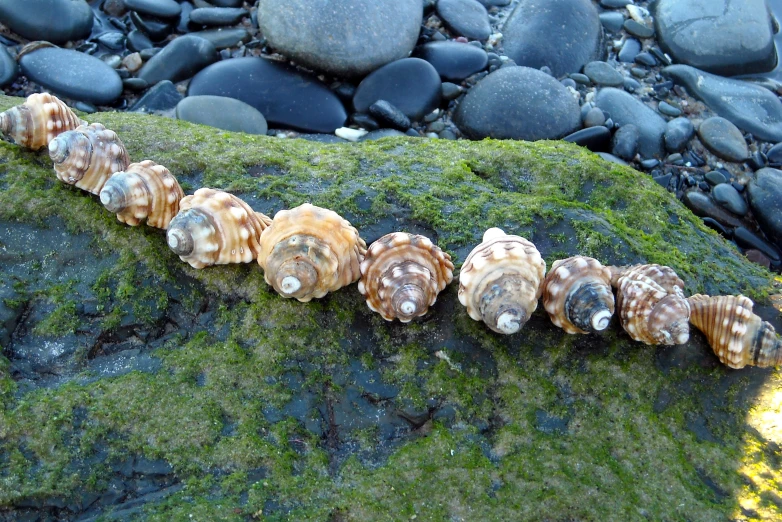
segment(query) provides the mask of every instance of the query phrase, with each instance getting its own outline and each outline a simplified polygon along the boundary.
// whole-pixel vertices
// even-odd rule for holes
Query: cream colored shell
[[[303,303],[354,282],[360,277],[359,265],[366,252],[366,244],[359,236],[358,232],[350,223],[335,212],[309,204],[304,204],[293,209],[279,211],[270,225],[261,235],[258,262],[263,269],[265,279],[282,297],[299,299]]]
[[[114,173],[105,184],[100,193],[100,201],[108,210],[117,214],[118,220],[134,227],[145,220],[149,226],[166,229],[170,221],[179,211],[179,202],[185,195],[176,179],[167,168],[149,160],[129,165],[124,171]]]
[[[689,322],[690,308],[683,292],[684,283],[670,267],[651,264],[626,267],[609,267],[612,274],[612,285],[617,288],[617,305],[622,326],[633,339],[652,345],[660,344],[669,345],[686,343],[689,337]]]
[[[179,203],[180,211],[169,223],[167,234],[168,245],[180,258],[195,268],[202,268],[210,265],[234,263],[247,263],[256,258],[260,250],[259,239],[262,232],[272,221],[264,214],[256,212],[239,198],[229,193],[208,188],[201,188],[192,195],[184,197]]]
[[[690,322],[706,335],[710,345],[721,362],[732,368],[740,369],[747,365],[765,367],[782,365],[782,344],[772,325],[764,321],[757,315],[753,313],[753,302],[745,296],[711,296],[696,294],[687,299],[691,309]]]
[[[364,260],[360,265],[361,275],[358,285],[359,292],[365,296],[370,309],[378,313],[387,321],[398,319],[402,322],[408,322],[414,318],[425,314],[430,306],[434,304],[439,293],[452,281],[454,268],[450,256],[424,236],[400,232],[393,232],[382,237],[370,245]]]
[[[597,260],[587,256],[575,256],[562,260],[558,260],[554,262],[544,281],[542,295],[544,307],[553,323],[571,334],[584,334],[602,331],[607,327],[614,312],[614,298],[611,286],[611,271]]]
[[[81,126],[76,129],[62,133],[49,143],[49,151],[58,179],[94,194],[99,194],[105,183],[113,173],[125,170],[130,162],[126,149],[116,133],[97,123]]]
[[[517,332],[529,318],[536,308],[541,293],[545,269],[545,263],[536,247],[528,240],[520,236],[508,235],[498,228],[490,228],[485,232],[482,243],[472,250],[462,267],[459,278],[460,284],[458,294],[459,300],[467,309],[469,316],[475,320],[482,320],[495,332],[509,334]]]
[[[29,96],[24,104],[14,107],[0,114],[0,130],[4,134],[11,137],[18,145],[37,150],[48,145],[50,141],[63,132],[75,129],[86,122],[81,121],[72,110],[60,100],[48,93],[37,93]]]

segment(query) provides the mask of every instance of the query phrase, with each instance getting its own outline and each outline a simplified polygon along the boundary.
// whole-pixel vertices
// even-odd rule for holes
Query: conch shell
[[[612,284],[617,290],[617,304],[622,326],[634,340],[653,345],[660,344],[669,345],[686,343],[689,337],[689,322],[690,308],[683,292],[684,283],[670,267],[655,264],[624,267],[609,267],[612,274]]]
[[[393,232],[382,237],[370,245],[365,257],[360,265],[361,277],[358,286],[360,293],[366,297],[369,308],[378,313],[388,322],[396,318],[403,322],[408,322],[415,317],[424,315],[430,306],[434,304],[438,294],[452,281],[454,268],[450,256],[424,236],[400,232]]]
[[[49,154],[54,163],[54,168],[58,178],[62,181],[94,194],[99,194],[105,183],[112,174],[126,169],[130,161],[125,147],[115,132],[105,128],[102,124],[95,123],[81,126],[73,130],[67,131],[54,138],[49,144]]]
[[[259,239],[262,232],[272,222],[266,215],[256,212],[238,197],[225,192],[208,188],[201,188],[192,195],[184,197],[179,204],[180,211],[168,224],[167,241],[170,249],[196,269],[215,264],[246,263],[256,258],[260,250]]]
[[[775,333],[774,327],[752,312],[753,302],[745,296],[713,296],[697,294],[687,299],[691,309],[690,322],[705,334],[712,348],[722,363],[732,368],[740,369],[747,365],[765,367],[782,365],[782,343]]]
[[[576,256],[561,260],[554,262],[543,283],[543,304],[553,323],[570,334],[584,334],[602,331],[607,327],[614,312],[614,298],[611,286],[611,271],[594,258],[583,256]]]
[[[545,263],[535,245],[521,236],[508,235],[498,228],[490,228],[484,233],[483,242],[472,250],[461,269],[458,296],[461,303],[465,306],[470,317],[475,320],[482,320],[495,332],[509,334],[517,332],[529,318],[536,308],[542,289],[542,283],[545,271]]]
[[[358,280],[360,276],[359,265],[366,252],[366,244],[359,236],[358,231],[346,220],[333,211],[307,204],[292,209],[279,211],[270,225],[261,235],[258,262],[263,269],[266,282],[284,297],[297,299],[302,302],[307,302],[314,298],[318,298]]]
[[[16,106],[0,114],[0,130],[4,134],[11,137],[18,145],[37,150],[49,144],[51,140],[63,132],[75,129],[81,125],[86,123],[79,119],[73,111],[62,101],[48,93],[37,93],[30,95],[22,105]]]
[[[118,220],[131,226],[135,226],[146,220],[147,224],[157,228],[166,229],[169,223],[179,211],[179,202],[184,196],[183,190],[175,178],[166,167],[149,160],[129,165],[123,172],[116,172],[108,179],[100,193],[101,203],[110,211],[117,214]]]

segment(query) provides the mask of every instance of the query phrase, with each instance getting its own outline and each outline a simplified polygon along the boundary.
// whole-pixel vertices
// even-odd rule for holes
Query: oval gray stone
[[[621,90],[610,87],[605,87],[598,92],[594,100],[595,105],[605,112],[609,113],[616,124],[621,127],[628,124],[634,124],[639,129],[638,151],[644,158],[661,157],[664,153],[663,136],[666,129],[666,122],[658,113],[633,96]]]
[[[209,40],[191,35],[184,35],[172,41],[156,54],[142,67],[137,76],[151,84],[166,80],[176,82],[190,78],[205,67],[217,61],[218,57],[217,51]]]
[[[778,247],[782,247],[782,171],[772,168],[762,168],[755,172],[747,187],[748,200],[754,216],[769,239],[773,241]]]
[[[89,36],[93,25],[93,12],[85,0],[0,0],[0,22],[8,26],[11,30],[29,40],[44,40],[57,44],[62,44],[72,40],[78,40]]]
[[[436,7],[439,16],[451,32],[469,39],[480,40],[485,40],[491,35],[491,29],[486,8],[476,0],[438,0]]]
[[[206,95],[186,97],[176,105],[176,118],[230,131],[264,135],[268,129],[267,122],[261,113],[253,107],[237,99],[217,96]]]
[[[697,131],[700,139],[709,150],[720,158],[733,162],[740,162],[746,160],[749,154],[747,145],[742,134],[737,127],[725,118],[717,117],[712,117],[703,121],[699,126]]]
[[[18,72],[18,65],[16,61],[9,53],[5,45],[0,45],[0,86],[8,85],[16,79]]]
[[[722,183],[715,186],[712,190],[712,194],[715,200],[721,205],[728,210],[739,216],[745,216],[749,210],[749,207],[747,203],[738,191],[729,183]]]
[[[583,71],[586,76],[594,83],[599,85],[616,86],[622,85],[624,80],[623,75],[608,63],[601,61],[594,61],[586,64]]]
[[[668,152],[678,152],[684,149],[687,144],[694,134],[694,127],[690,120],[684,117],[678,117],[667,122],[664,137],[665,147]]]

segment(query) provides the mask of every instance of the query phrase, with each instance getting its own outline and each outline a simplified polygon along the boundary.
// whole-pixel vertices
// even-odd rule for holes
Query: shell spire
[[[470,317],[475,320],[484,321],[490,329],[499,333],[510,334],[517,332],[529,318],[536,308],[542,289],[542,284],[545,272],[545,263],[535,245],[521,236],[508,235],[498,228],[490,228],[484,234],[482,242],[472,250],[462,267],[459,280],[460,284],[458,293],[459,301],[465,306]]]
[[[165,229],[179,210],[179,202],[184,197],[184,193],[176,179],[167,168],[152,161],[146,160],[129,165],[124,171],[114,173],[105,184],[100,192],[101,203],[110,211],[117,214],[118,220],[133,227],[145,220],[149,226]]]
[[[180,212],[169,223],[167,231],[167,241],[169,248],[183,260],[195,268],[203,268],[213,264],[246,263],[256,258],[260,249],[259,240],[261,233],[272,221],[263,214],[255,212],[241,199],[229,193],[208,188],[200,188],[193,195],[184,197],[179,203]]]
[[[0,114],[0,130],[3,134],[12,138],[18,145],[37,150],[48,145],[58,135],[66,131],[73,130],[86,123],[79,119],[73,111],[62,101],[48,93],[37,93],[29,96],[24,104],[16,106]]]
[[[543,304],[553,323],[571,334],[586,334],[604,330],[608,325],[614,312],[614,298],[611,286],[611,271],[594,258],[583,256],[576,256],[555,261],[545,279],[543,286]]]
[[[360,266],[361,276],[358,286],[360,293],[365,296],[370,309],[378,313],[387,321],[398,319],[402,322],[408,322],[416,317],[424,315],[435,302],[438,294],[452,281],[454,267],[450,257],[429,239],[424,236],[400,232],[394,232],[385,235],[370,245],[365,257]]]
[[[261,234],[258,262],[264,271],[264,278],[278,293],[287,298],[295,298],[302,302],[321,297],[360,279],[359,265],[366,252],[366,244],[359,236],[358,231],[336,212],[309,204],[304,204],[292,209],[279,211],[268,228]]]
[[[753,302],[745,296],[711,296],[696,294],[687,299],[691,308],[690,322],[706,336],[711,347],[722,363],[732,368],[740,369],[747,365],[766,367],[782,365],[782,341],[776,334],[774,327],[753,313]]]
[[[654,264],[623,267],[609,267],[612,277],[612,285],[617,288],[617,305],[622,326],[634,340],[653,345],[660,344],[669,345],[686,343],[689,337],[689,323],[690,307],[683,293],[684,283],[670,267]]]

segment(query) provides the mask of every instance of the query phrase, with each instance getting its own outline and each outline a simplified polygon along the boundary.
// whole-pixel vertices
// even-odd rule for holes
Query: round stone
[[[183,99],[176,105],[176,118],[230,131],[254,134],[265,135],[268,129],[266,120],[257,109],[237,99],[215,96],[191,96]]]
[[[698,136],[707,148],[716,155],[723,159],[734,162],[740,162],[746,160],[749,154],[747,145],[741,132],[737,127],[725,118],[717,117],[712,117],[703,121],[698,128]]]
[[[151,84],[166,80],[176,82],[190,78],[203,68],[217,61],[218,55],[213,45],[205,39],[189,35],[184,35],[170,42],[163,50],[156,54],[142,67],[137,76]]]
[[[587,111],[583,118],[583,123],[585,127],[603,126],[606,121],[605,115],[602,110],[596,107],[593,107]]]
[[[449,30],[457,35],[463,36],[469,39],[480,40],[486,40],[491,34],[491,29],[486,8],[476,0],[438,0],[436,5],[437,13]]]
[[[620,62],[628,63],[632,63],[640,52],[642,47],[640,42],[636,39],[632,38],[628,38],[623,45],[617,56]]]
[[[413,55],[430,63],[435,69],[443,80],[450,81],[461,81],[475,73],[485,69],[488,62],[488,55],[483,49],[462,43],[449,41],[431,42],[416,48]]]
[[[680,116],[682,111],[678,108],[664,101],[660,101],[658,105],[658,111],[663,114],[668,116],[675,117],[673,118]]]
[[[568,135],[561,139],[564,141],[571,142],[587,148],[594,152],[605,152],[608,148],[611,138],[611,133],[605,126],[596,126],[582,129]]]
[[[125,7],[131,11],[135,11],[141,14],[167,19],[177,18],[181,12],[181,7],[175,0],[124,0]]]
[[[584,74],[594,83],[599,85],[618,86],[623,84],[623,75],[609,64],[602,61],[594,61],[584,65]]]
[[[713,187],[712,191],[712,195],[717,202],[725,208],[735,214],[743,217],[749,211],[749,207],[747,203],[744,199],[732,185],[728,183],[722,183]]]
[[[693,125],[688,118],[680,117],[667,122],[664,137],[665,147],[668,152],[678,152],[684,149],[694,134],[695,130]]]
[[[612,146],[611,153],[627,161],[631,161],[634,157],[638,148],[639,130],[634,124],[626,124],[618,129],[614,134],[612,141]]]
[[[69,41],[87,38],[90,34],[93,24],[93,12],[85,0],[0,0],[0,21],[17,34],[29,40],[43,40],[58,44],[63,44]]]
[[[604,111],[610,114],[614,122],[620,127],[630,124],[635,125],[639,132],[638,145],[638,151],[644,158],[661,157],[664,152],[663,136],[666,129],[666,122],[658,113],[630,94],[615,88],[607,87],[600,90],[594,100],[595,105]]]

